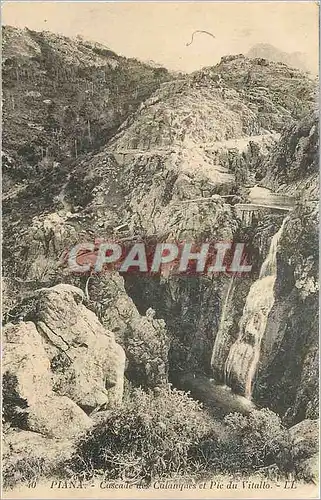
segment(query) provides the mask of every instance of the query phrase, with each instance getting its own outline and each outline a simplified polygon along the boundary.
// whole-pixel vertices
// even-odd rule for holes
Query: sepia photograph
[[[2,5],[2,304],[1,362],[2,374],[1,481],[2,499],[98,499],[319,498],[319,3],[290,1],[157,1],[59,1],[4,1]]]

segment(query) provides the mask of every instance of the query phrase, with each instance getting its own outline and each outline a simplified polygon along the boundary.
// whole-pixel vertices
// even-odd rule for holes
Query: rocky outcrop
[[[20,397],[29,403],[33,403],[35,399],[40,399],[50,393],[52,387],[52,383],[50,369],[50,363],[44,348],[43,342],[34,324],[30,322],[22,322],[15,325],[11,324],[7,325],[4,330],[5,347],[3,368],[4,372],[4,378],[14,379],[15,385],[15,389]]]
[[[318,483],[319,475],[319,420],[305,419],[289,429],[289,434],[292,445],[292,453],[296,466],[296,471],[299,477],[307,481],[312,481],[316,484]]]
[[[297,458],[303,459],[311,456],[318,452],[319,423],[318,420],[305,419],[297,424],[290,428],[289,431],[293,446],[293,451]]]
[[[3,367],[4,416],[7,421],[18,427],[43,434],[48,437],[59,438],[70,438],[75,437],[86,430],[91,426],[91,420],[72,400],[66,397],[58,397],[53,391],[52,375],[50,369],[50,362],[46,354],[43,342],[34,324],[29,322],[16,325],[9,324],[4,330],[5,349]]]
[[[222,57],[220,63],[214,67],[204,69],[199,72],[207,79],[211,79],[220,75],[221,79],[220,86],[239,92],[243,101],[257,116],[259,126],[270,131],[280,131],[293,120],[299,120],[314,108],[317,97],[316,81],[297,69],[291,68],[279,62],[271,62],[261,58],[250,59],[240,54]]]
[[[179,81],[166,83],[159,88],[150,99],[146,100],[137,112],[127,119],[120,128],[118,134],[114,136],[112,143],[117,143],[117,150],[149,150],[178,144],[185,145],[191,143],[208,145],[218,141],[256,135],[269,131],[280,131],[289,120],[302,117],[308,111],[312,109],[315,96],[315,82],[302,72],[278,63],[246,58],[242,55],[226,56],[215,66],[204,68]]]
[[[33,218],[32,222],[23,235],[23,240],[21,252],[24,256],[20,263],[21,268],[20,273],[27,279],[37,281],[49,280],[59,272],[59,267],[62,265],[58,257],[64,253],[66,242],[72,243],[78,240],[77,229],[70,219],[73,215],[69,212],[65,213],[61,211],[57,212],[49,213]]]
[[[54,376],[54,385],[56,392],[69,397],[82,407],[90,410],[102,405],[108,405],[110,390],[113,401],[121,402],[122,396],[122,375],[119,381],[119,366],[123,372],[125,361],[125,355],[115,341],[114,336],[110,331],[104,329],[95,314],[86,308],[83,304],[84,297],[82,291],[70,285],[58,285],[49,289],[43,289],[38,292],[37,305],[34,320],[38,331],[45,340],[46,352],[49,357]]]
[[[139,313],[134,303],[127,293],[124,287],[124,280],[116,272],[106,277],[91,277],[88,286],[90,300],[89,306],[96,310],[104,326],[115,334],[116,339],[124,348],[127,360],[126,375],[129,380],[136,385],[152,388],[158,385],[162,385],[168,381],[168,353],[170,340],[164,320],[155,318],[155,311],[150,308],[143,314]]]
[[[21,306],[26,321],[15,324],[9,323],[4,330],[5,346],[4,369],[4,411],[6,419],[15,426],[40,433],[53,438],[72,438],[90,427],[91,419],[85,414],[95,409],[112,407],[120,403],[122,399],[125,355],[121,347],[115,342],[114,335],[103,327],[93,312],[87,309],[82,303],[84,299],[81,289],[68,285],[60,285],[48,289],[38,290],[31,299]]]
[[[308,482],[312,482],[315,484],[319,484],[320,469],[320,465],[319,452],[316,452],[313,456],[299,462],[296,468],[296,472],[298,477],[303,480]]]
[[[319,142],[319,136],[318,111],[312,111],[299,121],[287,126],[280,139],[272,151],[271,156],[265,163],[266,176],[263,181],[266,186],[281,192],[298,196],[298,189],[302,197],[317,200],[319,191],[318,186],[319,158],[318,154]]]
[[[58,396],[51,394],[43,397],[39,400],[28,405],[27,429],[52,438],[58,439],[62,437],[69,439],[77,438],[81,434],[90,429],[92,423],[91,419],[87,416],[81,408],[69,398],[62,396]]]

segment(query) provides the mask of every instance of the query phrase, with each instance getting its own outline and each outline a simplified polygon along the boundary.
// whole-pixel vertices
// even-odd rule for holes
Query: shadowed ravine
[[[229,306],[233,303],[236,281],[235,277],[231,278],[222,307],[219,325],[212,352],[211,363],[214,379],[210,379],[194,374],[183,374],[175,383],[180,387],[191,392],[192,396],[204,403],[208,408],[224,414],[235,411],[242,413],[247,413],[256,406],[252,401],[253,383],[259,366],[261,343],[265,333],[269,314],[274,304],[274,288],[277,271],[276,263],[278,246],[279,241],[288,218],[285,217],[281,226],[271,239],[270,247],[261,267],[259,277],[252,285],[247,296],[241,319],[239,323],[239,332],[236,340],[230,347],[230,341]],[[277,194],[268,189],[256,186],[250,190],[249,201],[268,206],[269,204],[277,206],[285,212],[292,209],[294,201],[291,197]]]
[[[247,296],[242,316],[239,323],[239,333],[237,338],[230,348],[226,359],[222,361],[222,357],[226,351],[226,345],[229,341],[229,330],[226,326],[228,307],[233,298],[235,285],[235,278],[231,277],[222,309],[219,327],[213,348],[211,363],[212,368],[217,380],[194,374],[182,374],[175,383],[184,390],[189,390],[194,398],[204,403],[209,410],[222,415],[232,412],[246,414],[257,407],[251,400],[253,384],[260,358],[260,351],[261,343],[265,333],[268,317],[274,303],[274,287],[277,270],[276,264],[278,244],[288,218],[285,218],[280,228],[272,237],[268,253],[261,267],[259,277],[252,285]],[[217,382],[224,381],[223,385]]]

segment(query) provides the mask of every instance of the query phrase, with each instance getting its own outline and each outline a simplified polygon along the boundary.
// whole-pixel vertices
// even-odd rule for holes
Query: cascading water
[[[228,338],[230,325],[228,321],[228,317],[227,313],[228,309],[228,305],[233,298],[233,294],[235,286],[235,277],[233,276],[230,281],[226,294],[221,312],[219,326],[215,342],[213,348],[211,359],[211,365],[214,375],[215,379],[222,381],[222,377],[224,379],[221,374],[224,373],[224,354],[226,351],[226,345]]]
[[[277,266],[277,252],[278,244],[287,220],[287,218],[285,218],[280,228],[272,238],[268,254],[262,265],[258,280],[253,283],[248,294],[239,325],[239,334],[237,339],[231,347],[225,363],[223,377],[225,384],[231,387],[234,387],[244,394],[246,398],[250,399],[252,394],[252,386],[260,356],[260,350],[261,344],[266,328],[268,316],[274,304],[274,286],[276,278]],[[226,302],[223,308],[219,330],[214,344],[212,360],[213,369],[217,363],[221,364],[219,357],[222,350],[222,346],[226,340],[226,331],[223,327],[225,320],[223,316],[226,311]],[[226,298],[229,301],[229,292]],[[233,282],[231,282],[231,287],[233,287]]]

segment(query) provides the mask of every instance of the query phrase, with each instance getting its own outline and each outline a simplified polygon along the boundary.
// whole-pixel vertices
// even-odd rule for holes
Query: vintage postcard
[[[318,214],[319,200],[318,29],[319,6],[317,2],[199,2],[57,2],[9,1],[2,4],[2,82],[3,94],[2,173],[3,195],[2,340],[2,497],[9,499],[78,499],[319,498],[319,367]]]

